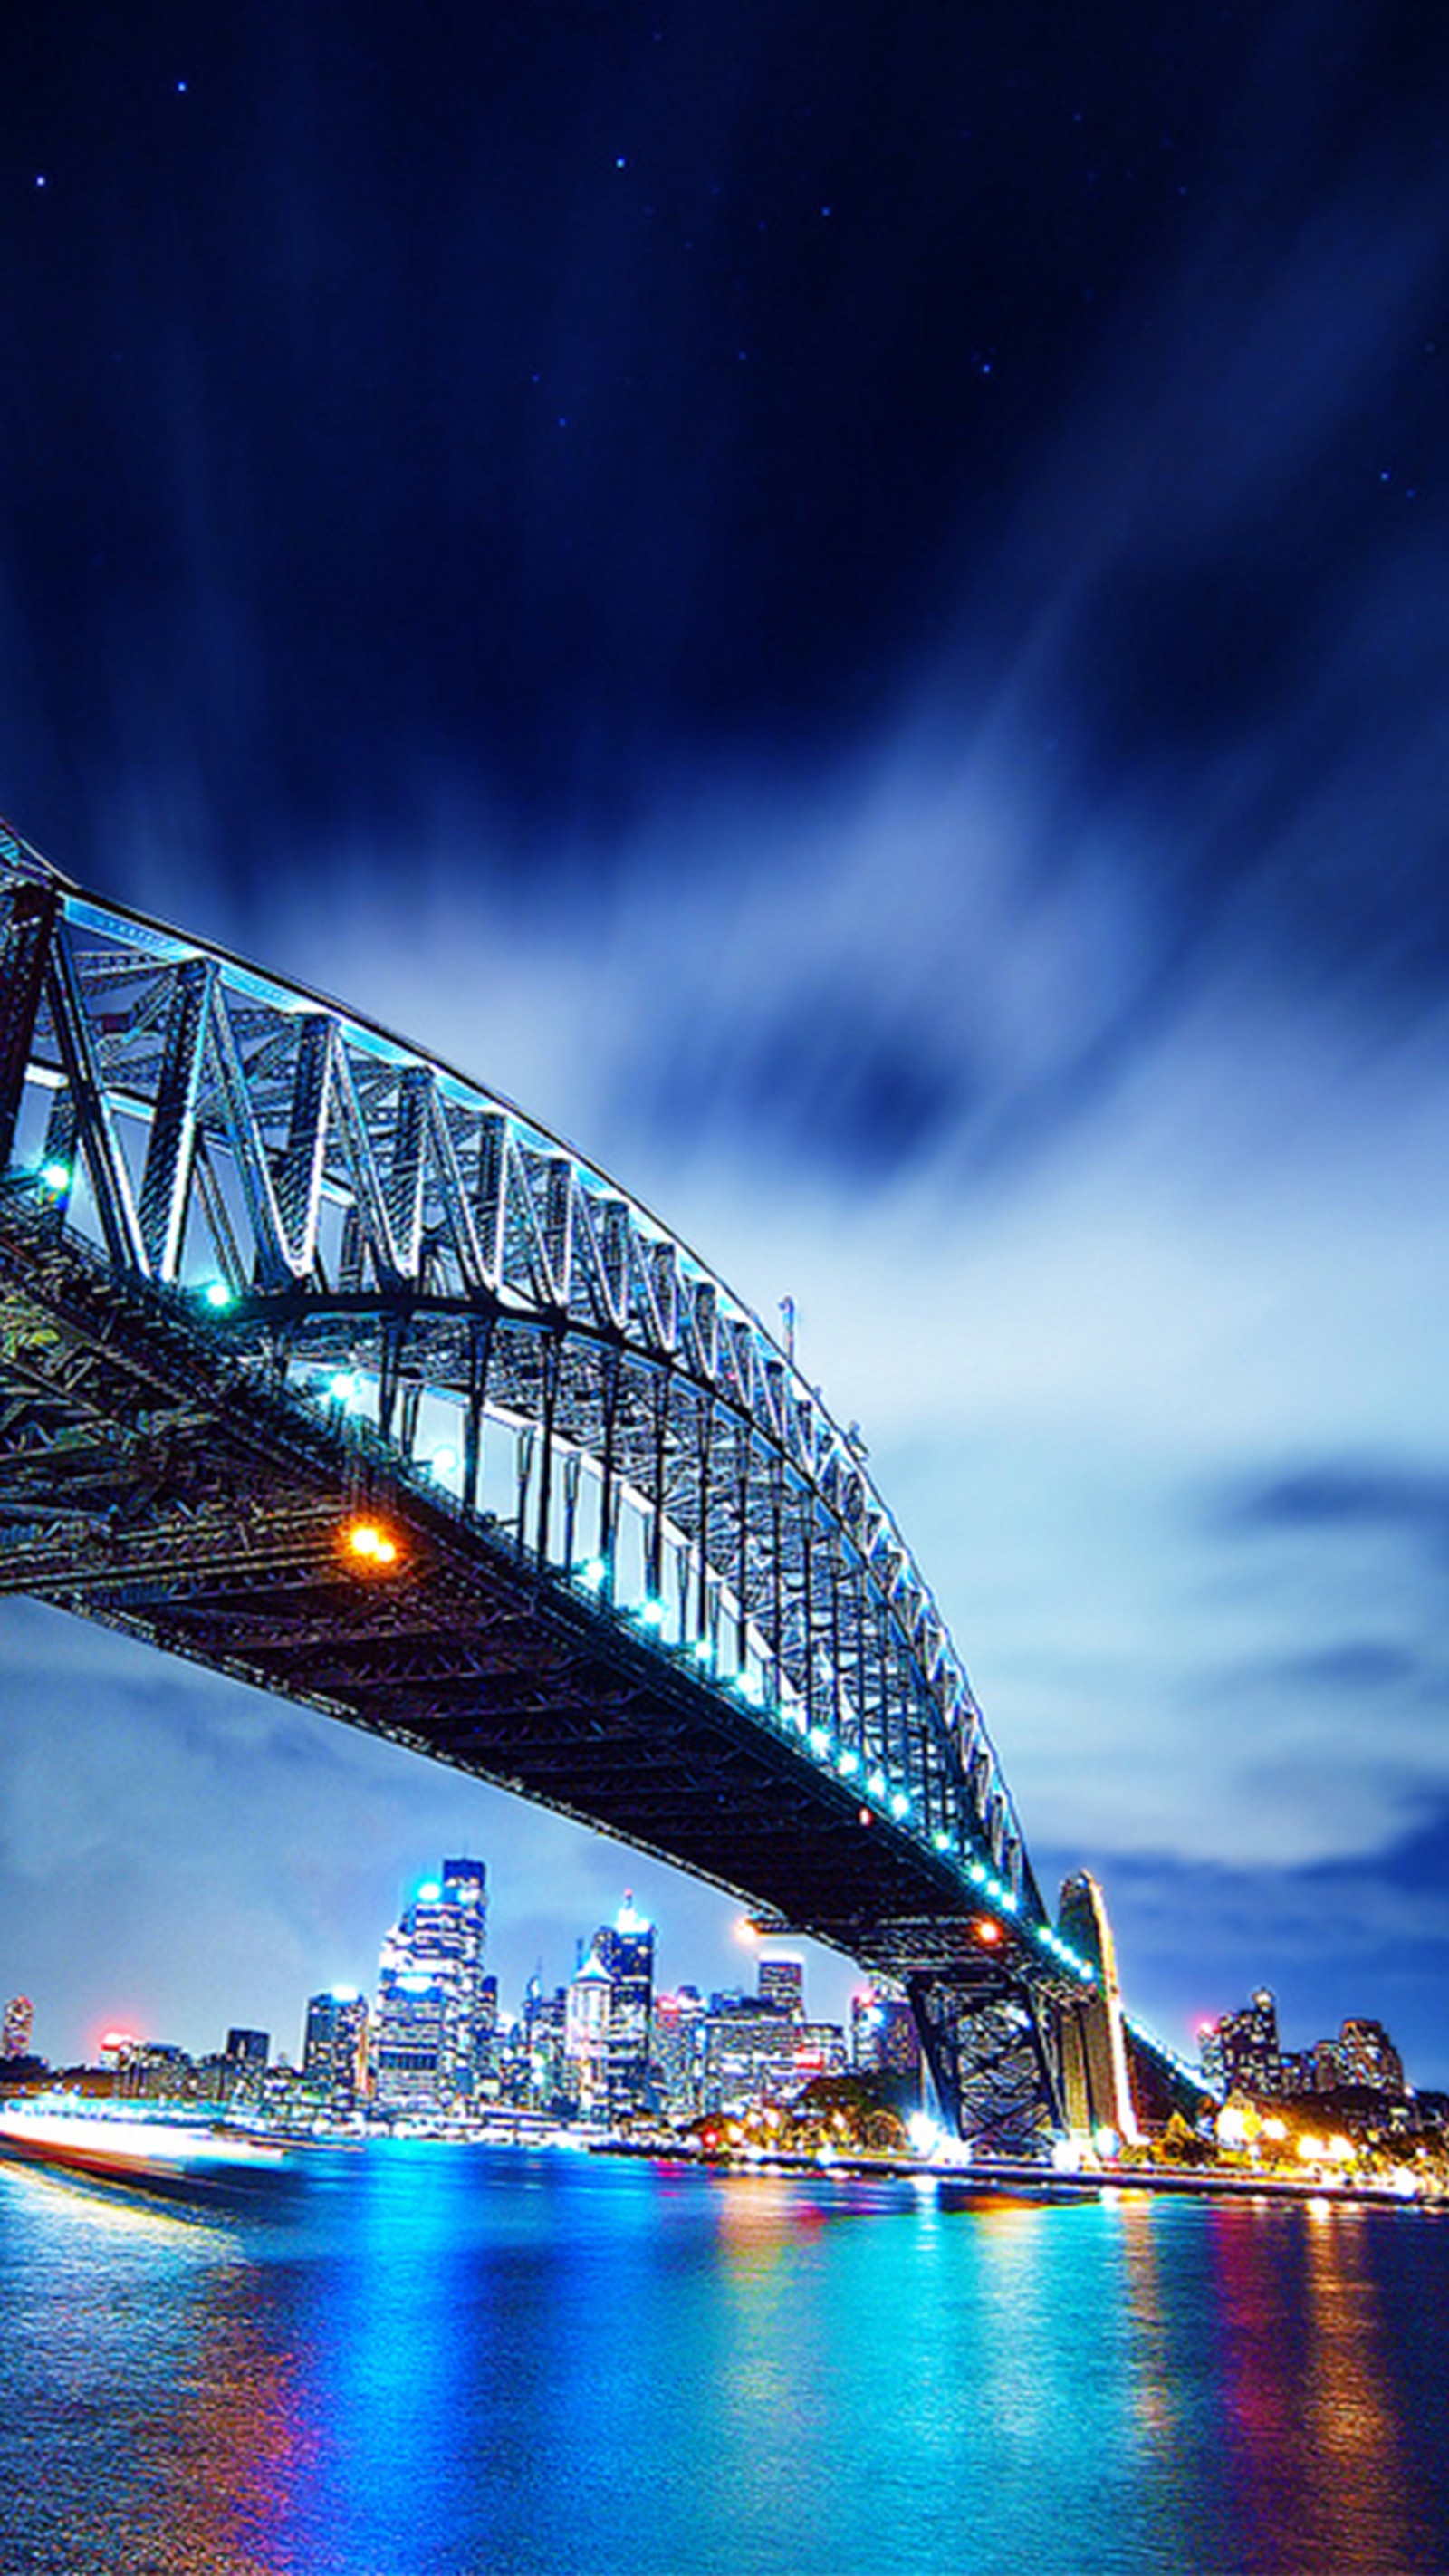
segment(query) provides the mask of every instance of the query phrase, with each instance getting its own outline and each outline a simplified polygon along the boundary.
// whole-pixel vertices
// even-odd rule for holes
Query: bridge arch
[[[537,1637],[538,1687],[593,1711],[597,1738],[668,1706],[724,1747],[756,1821],[747,1868],[721,1820],[701,1826],[710,1787],[679,1778],[666,1823],[630,1835],[891,1974],[960,1973],[983,1920],[1003,1938],[1024,1991],[1069,2011],[1097,1972],[1046,1915],[998,1755],[936,1602],[849,1434],[746,1304],[647,1207],[509,1100],[338,1004],[68,883],[14,834],[0,832],[0,1293],[13,1434],[0,1442],[0,1584],[106,1616],[623,1832],[602,1788],[571,1798],[566,1770],[512,1768],[513,1738],[484,1720],[498,1678],[502,1613]],[[449,1595],[448,1657],[420,1638],[390,1666],[417,1724],[377,1713],[344,1600],[318,1666],[295,1637],[268,1662],[255,1613],[235,1598],[218,1625],[219,1480],[233,1498],[237,1550],[275,1547],[294,1492],[292,1558],[316,1592],[339,1494],[386,1501],[410,1559]],[[127,1466],[106,1477],[98,1431],[82,1472],[77,1386],[122,1376],[108,1401]],[[786,1866],[781,1819],[813,1819],[834,1857],[824,1876]],[[177,1456],[192,1417],[225,1465],[192,1501]],[[445,1724],[470,1688],[466,1751]],[[389,1630],[374,1584],[367,1615],[372,1644]],[[576,1732],[575,1767],[604,1758]]]

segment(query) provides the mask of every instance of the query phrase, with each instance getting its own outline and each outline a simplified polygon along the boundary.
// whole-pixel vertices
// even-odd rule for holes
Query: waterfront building
[[[609,2107],[610,2075],[610,2030],[613,1987],[609,1972],[596,1950],[592,1950],[567,1988],[564,2043],[565,2083],[568,2100],[587,2116],[601,2116]]]
[[[246,2104],[260,2104],[270,2053],[270,2034],[262,2030],[234,2026],[228,2030],[222,2058],[222,2075],[219,2098]]]
[[[481,1862],[466,1859],[445,1861],[441,1878],[424,1881],[384,1940],[380,1958],[376,2022],[375,2105],[384,2114],[438,2115],[472,2099],[490,2063],[497,1988],[486,1994],[482,1969],[487,1917],[486,1869]]]
[[[18,1994],[7,2002],[0,2028],[0,2060],[28,2058],[33,2024],[33,2009],[30,1998]]]
[[[909,1999],[883,1982],[852,1999],[851,2062],[854,2073],[888,2077],[906,2108],[919,2107],[922,2085],[922,2063],[919,2035]]]
[[[1252,2098],[1276,2098],[1281,2088],[1281,2061],[1274,1996],[1268,1989],[1258,1989],[1244,2008],[1222,2015],[1211,2031],[1201,2034],[1201,2063],[1205,2080],[1213,2081],[1228,2093],[1243,2093]]]
[[[123,2074],[118,2081],[118,2089],[129,2097],[157,2101],[175,2101],[183,2098],[192,2069],[192,2059],[180,2045],[152,2042],[139,2042],[131,2053]]]
[[[709,2116],[738,2116],[759,2104],[787,2104],[814,2078],[844,2074],[847,2063],[845,2034],[838,2025],[797,2023],[788,2012],[761,2003],[756,1997],[721,2012],[711,2011],[704,2022],[700,2087],[702,2111]]]
[[[650,2021],[653,2002],[655,1935],[653,1924],[634,1908],[631,1892],[627,1891],[613,1925],[599,1928],[591,1948],[610,1979],[607,2084],[609,2108],[615,2116],[644,2107],[649,2080]]]
[[[1383,2024],[1373,2018],[1345,2018],[1336,2047],[1339,2082],[1389,2093],[1402,2093],[1405,2085],[1402,2060]]]
[[[340,1985],[311,1997],[307,2006],[301,2074],[304,2084],[336,2113],[349,2114],[365,2099],[367,2086],[369,2017],[367,2001],[354,1987]]]

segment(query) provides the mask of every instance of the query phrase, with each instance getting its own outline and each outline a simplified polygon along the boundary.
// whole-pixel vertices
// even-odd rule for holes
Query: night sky
[[[1295,2046],[1362,2012],[1387,2020],[1419,2081],[1449,2083],[1449,1214],[1449,459],[1449,22],[1430,4],[1061,5],[741,0],[94,7],[9,0],[0,24],[0,811],[69,873],[336,993],[517,1097],[659,1209],[766,1317],[797,1300],[802,1364],[841,1420],[856,1420],[988,1710],[1043,1882],[1085,1861],[1105,1880],[1131,2000],[1173,2039],[1266,1980]],[[720,1899],[422,1762],[25,1604],[0,1605],[0,1990],[34,1996],[37,2046],[63,2058],[117,2015],[196,2049],[253,2020],[295,2049],[304,1995],[334,1977],[369,1983],[386,1921],[446,1848],[489,1859],[505,2004],[538,1960],[552,1981],[627,1883],[657,1912],[665,1980],[749,1977]],[[811,2000],[837,2010],[851,1980],[817,1962]]]

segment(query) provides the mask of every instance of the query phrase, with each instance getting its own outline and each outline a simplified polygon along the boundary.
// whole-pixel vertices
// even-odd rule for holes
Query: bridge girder
[[[675,1862],[892,1976],[951,1971],[960,2022],[978,1920],[1047,2022],[1092,1976],[1048,1925],[1000,1764],[939,1612],[848,1435],[748,1310],[638,1203],[514,1107],[333,1005],[70,887],[0,832],[0,1590],[29,1592],[494,1780]],[[400,1555],[386,1582],[346,1558],[338,1532],[360,1507],[386,1512]]]

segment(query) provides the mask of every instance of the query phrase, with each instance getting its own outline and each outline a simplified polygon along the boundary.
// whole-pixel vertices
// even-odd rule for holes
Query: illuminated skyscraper
[[[378,1987],[375,2103],[385,2113],[440,2114],[473,2097],[491,2046],[492,2032],[482,1967],[487,1917],[486,1872],[481,1861],[446,1860],[441,1879],[424,1881],[382,1945]]]
[[[610,1978],[608,2061],[608,2092],[610,2109],[620,2113],[643,2106],[648,2083],[650,2026],[653,1997],[655,1933],[652,1923],[634,1908],[631,1892],[627,1891],[613,1925],[599,1929],[591,1946]]]
[[[1240,2092],[1256,2099],[1277,2097],[1282,2087],[1282,2071],[1274,1995],[1269,1990],[1259,1989],[1244,2008],[1221,2016],[1214,2030],[1202,2034],[1201,2060],[1206,2074],[1209,2064],[1228,2092]]]
[[[353,1987],[339,1986],[311,1998],[308,2003],[302,2064],[302,2076],[338,2112],[351,2112],[365,2095],[367,2062],[368,2008],[366,2000]]]
[[[797,2022],[804,2020],[804,1963],[799,1957],[788,1955],[761,1956],[758,1964],[757,1993],[761,2002],[785,2013]]]
[[[703,2032],[707,2014],[706,2002],[696,1987],[687,1984],[674,1993],[657,1997],[652,2015],[651,2078],[666,2118],[677,2121],[688,2120],[700,2110]]]
[[[1336,2049],[1340,2082],[1400,2094],[1404,2088],[1403,2063],[1384,2026],[1375,2019],[1351,2018],[1344,2019]]]
[[[592,1950],[567,1988],[564,2047],[567,2088],[571,2097],[585,2115],[602,2115],[609,2103],[611,2014],[613,1981],[597,1950]]]

